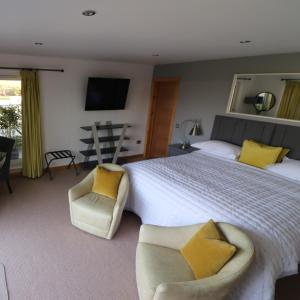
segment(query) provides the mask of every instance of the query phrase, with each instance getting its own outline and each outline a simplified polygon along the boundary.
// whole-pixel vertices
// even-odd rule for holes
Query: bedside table
[[[168,156],[174,156],[186,154],[199,150],[201,149],[197,148],[191,146],[185,149],[182,149],[180,148],[181,144],[172,144],[168,146]]]

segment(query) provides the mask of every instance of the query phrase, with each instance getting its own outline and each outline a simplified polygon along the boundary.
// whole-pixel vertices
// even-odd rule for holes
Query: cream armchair
[[[103,167],[109,170],[116,171],[125,171],[119,185],[117,200],[115,201],[107,197],[91,192],[94,180],[96,169],[91,172],[79,183],[68,191],[70,211],[71,223],[75,226],[82,230],[100,237],[111,239],[118,228],[122,215],[123,210],[127,199],[129,188],[129,181],[127,173],[125,169],[115,164],[102,164]]]
[[[200,228],[202,224],[180,227],[163,227],[147,225],[142,225],[140,232],[136,256],[136,274],[140,300],[217,300],[224,299],[237,280],[242,276],[250,264],[254,255],[254,247],[252,242],[242,231],[231,225],[223,223],[217,223],[229,242],[235,245],[238,250],[234,256],[216,275],[199,280],[195,280],[193,273],[179,251]]]

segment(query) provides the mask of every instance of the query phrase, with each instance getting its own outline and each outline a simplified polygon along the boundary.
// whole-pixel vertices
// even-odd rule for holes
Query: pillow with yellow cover
[[[282,150],[279,155],[276,161],[276,163],[281,163],[286,155],[290,152],[290,149],[286,148],[282,148]],[[249,141],[255,142],[260,145],[264,146],[268,146],[268,145],[260,143],[259,143],[253,140],[251,140]]]
[[[276,163],[278,159],[280,154],[282,153],[283,149],[282,147],[275,147],[262,144],[256,142],[251,140],[245,140],[243,143],[242,149],[240,154],[239,161],[240,162],[253,166],[260,168],[264,168],[268,165]]]
[[[98,166],[96,169],[96,175],[95,173],[94,183],[92,188],[92,192],[100,194],[108,197],[114,200],[118,199],[117,198],[119,185],[124,172],[122,171],[111,171],[103,167]]]
[[[200,279],[214,275],[229,261],[236,251],[236,247],[226,242],[224,237],[218,229],[216,224],[211,220],[200,228],[200,229],[188,242],[180,251],[184,258],[191,268],[193,272],[196,279]]]

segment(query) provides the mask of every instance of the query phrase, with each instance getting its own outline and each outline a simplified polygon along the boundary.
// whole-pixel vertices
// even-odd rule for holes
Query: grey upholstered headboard
[[[300,127],[288,125],[257,121],[255,120],[244,119],[226,116],[216,115],[211,136],[211,140],[220,140],[232,143],[237,145],[241,145],[245,139],[252,139],[258,142],[274,146],[280,146],[288,148],[291,150],[287,156],[291,158],[300,160]]]

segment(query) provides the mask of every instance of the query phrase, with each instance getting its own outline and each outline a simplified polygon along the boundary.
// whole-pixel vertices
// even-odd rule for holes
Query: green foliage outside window
[[[6,136],[11,138],[15,136],[20,136],[21,134],[21,109],[19,105],[9,105],[7,106],[0,106],[0,129],[4,134]]]

